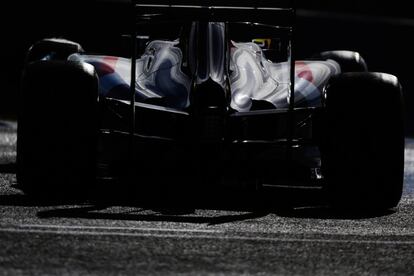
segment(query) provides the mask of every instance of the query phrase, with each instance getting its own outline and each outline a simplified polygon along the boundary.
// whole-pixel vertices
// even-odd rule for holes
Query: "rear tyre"
[[[334,77],[330,82],[326,90],[326,131],[325,142],[321,148],[323,172],[327,182],[327,189],[331,204],[335,207],[350,209],[387,209],[397,206],[401,197],[403,185],[404,171],[404,138],[402,92],[401,87],[396,77],[381,73],[347,73]]]
[[[58,38],[49,38],[38,41],[31,46],[27,53],[26,58],[26,64],[34,61],[43,60],[67,60],[68,56],[75,53],[79,53],[83,52],[82,46],[78,43],[69,40]]]
[[[366,63],[362,56],[358,52],[343,50],[338,50],[334,51],[326,51],[315,55],[314,58],[319,59],[328,60],[326,59],[331,59],[337,62],[340,66],[343,73],[348,72],[367,72],[368,68]]]
[[[82,195],[84,189],[94,183],[96,166],[96,148],[98,131],[97,114],[98,79],[92,65],[63,61],[38,61],[30,63],[23,74],[18,120],[17,147],[17,165],[18,169],[17,178],[19,185],[25,193],[37,196],[46,197],[53,195],[61,197],[74,196],[78,197]]]

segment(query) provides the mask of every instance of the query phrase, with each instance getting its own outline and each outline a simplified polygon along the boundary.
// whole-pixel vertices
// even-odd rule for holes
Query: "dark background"
[[[414,41],[411,37],[414,32],[414,17],[408,1],[396,0],[392,2],[379,2],[371,0],[359,1],[349,1],[316,0],[312,1],[297,1],[296,59],[305,58],[323,50],[345,49],[358,51],[367,61],[370,71],[385,72],[397,75],[403,86],[406,106],[407,134],[414,136],[414,79],[412,78],[411,65],[414,60]],[[1,32],[0,55],[1,66],[0,77],[0,116],[14,118],[17,112],[17,95],[20,75],[25,53],[32,43],[44,37],[63,37],[80,42],[86,50],[97,52],[109,48],[115,51],[119,40],[119,23],[128,19],[128,11],[109,3],[97,5],[94,0],[56,1],[41,0],[29,2],[17,1],[1,4],[0,28]],[[350,97],[358,97],[351,92]],[[385,105],[384,112],[389,112]]]

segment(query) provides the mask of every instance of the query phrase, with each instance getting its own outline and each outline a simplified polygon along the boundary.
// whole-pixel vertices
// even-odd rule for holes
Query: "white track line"
[[[267,237],[256,237],[237,235],[232,235],[223,231],[195,229],[169,229],[147,228],[108,227],[92,226],[70,226],[48,225],[23,225],[21,226],[0,228],[0,232],[7,233],[20,233],[45,234],[91,236],[106,236],[140,238],[164,238],[187,239],[200,239],[246,241],[275,242],[320,243],[335,243],[340,244],[344,243],[363,244],[392,245],[414,245],[414,240],[381,240],[347,239],[295,238]],[[109,230],[129,230],[138,232],[114,232]],[[86,229],[96,231],[83,231]],[[195,233],[199,233],[199,235],[190,235]],[[207,234],[215,234],[213,235],[205,235]],[[410,236],[408,238],[414,238]]]
[[[203,233],[207,233],[212,234],[216,233],[223,232],[218,230],[200,229],[174,228],[156,228],[134,227],[130,227],[108,226],[86,226],[64,225],[38,224],[23,224],[16,226],[16,229],[22,229],[20,230],[27,229],[32,230],[32,228],[39,229],[56,230],[92,230],[115,231],[125,231],[136,232],[140,231],[142,232],[146,231],[155,232],[174,232]]]

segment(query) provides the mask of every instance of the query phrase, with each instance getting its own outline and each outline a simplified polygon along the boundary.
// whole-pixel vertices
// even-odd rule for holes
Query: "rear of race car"
[[[401,153],[404,147],[401,114],[401,88],[397,80],[386,74],[368,73],[366,63],[356,52],[346,51],[323,52],[314,59],[296,61],[292,50],[295,10],[289,1],[209,1],[133,1],[127,3],[131,11],[129,20],[129,54],[122,56],[87,54],[78,44],[58,39],[45,40],[30,50],[23,80],[23,112],[19,119],[18,150],[19,181],[27,192],[42,190],[72,191],[75,183],[94,182],[93,189],[102,187],[88,176],[98,175],[99,180],[107,178],[142,188],[191,188],[216,184],[220,187],[242,184],[253,189],[271,186],[325,186],[334,203],[359,206],[367,203],[375,207],[394,207],[401,196]],[[75,110],[79,119],[70,121],[71,131],[58,123],[56,131],[48,132],[49,140],[61,151],[56,154],[41,154],[29,141],[42,141],[41,135],[27,125],[36,123],[38,111],[28,102],[36,99],[44,108],[44,114],[53,113],[57,122]],[[382,114],[377,107],[392,103],[391,116],[382,119],[383,125],[370,123]],[[33,89],[50,91],[50,98],[24,96]],[[68,90],[88,91],[71,101],[64,101]],[[375,134],[385,126],[393,130],[377,143]],[[387,175],[371,178],[374,168],[380,166]],[[75,102],[84,97],[94,103],[88,108]],[[351,100],[346,91],[365,93]],[[383,145],[385,156],[372,157],[372,152],[381,150]],[[50,104],[51,98],[58,101],[59,112]],[[56,184],[66,178],[65,189]],[[372,90],[381,92],[382,97],[374,97]],[[46,172],[42,168],[57,172],[56,177]],[[37,183],[40,178],[46,179],[42,188]],[[367,161],[368,169],[358,159]],[[351,173],[343,177],[347,167]],[[81,154],[72,149],[84,149]],[[59,172],[76,177],[65,177]],[[64,148],[59,144],[72,145]],[[351,104],[357,108],[352,112]]]
[[[136,2],[137,15],[145,17],[145,22],[138,21],[136,44],[141,44],[136,55],[135,68],[128,70],[131,65],[131,59],[79,54],[72,55],[69,59],[94,64],[100,79],[100,93],[104,117],[102,130],[108,144],[125,146],[124,150],[117,146],[106,156],[106,160],[122,160],[131,152],[129,143],[113,142],[130,132],[131,96],[134,98],[133,153],[128,165],[123,163],[118,170],[130,165],[138,178],[148,173],[148,178],[153,179],[162,172],[168,178],[194,175],[197,183],[231,183],[231,179],[256,185],[257,183],[278,184],[295,183],[294,179],[306,181],[319,179],[320,161],[317,145],[317,119],[321,105],[321,91],[331,76],[340,73],[340,66],[334,61],[298,61],[294,63],[292,57],[292,19],[294,12],[293,7],[257,6],[243,2],[237,7],[220,4],[210,6],[157,4]],[[135,71],[136,83],[131,83],[130,72]],[[248,13],[253,22],[242,22]]]

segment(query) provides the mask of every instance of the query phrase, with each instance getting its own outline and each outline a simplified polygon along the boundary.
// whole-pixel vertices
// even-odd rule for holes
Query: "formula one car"
[[[294,60],[292,50],[294,8],[279,1],[236,1],[204,1],[200,4],[190,4],[186,1],[131,1],[135,16],[130,33],[130,55],[121,56],[89,54],[77,43],[63,39],[49,38],[35,43],[28,52],[22,82],[18,128],[18,183],[27,194],[80,194],[92,187],[99,189],[99,180],[108,178],[137,187],[190,187],[216,184],[215,188],[232,183],[241,183],[247,187],[260,188],[272,186],[319,186],[325,188],[332,205],[343,207],[388,208],[397,206],[402,194],[404,159],[404,138],[401,87],[396,77],[389,74],[368,72],[364,59],[355,51],[327,51],[306,60]]]

